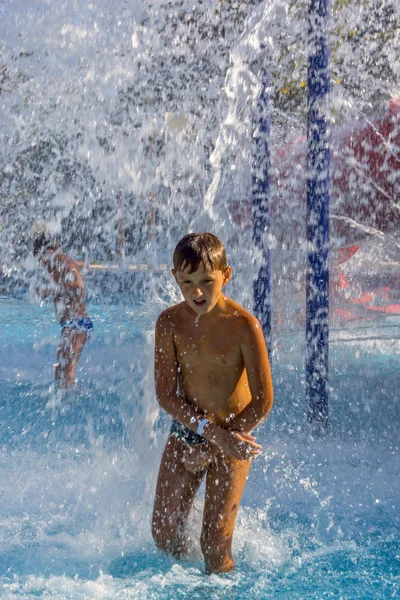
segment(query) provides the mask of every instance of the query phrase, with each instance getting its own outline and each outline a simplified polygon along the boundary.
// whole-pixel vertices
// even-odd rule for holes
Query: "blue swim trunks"
[[[93,329],[93,322],[89,317],[85,317],[81,319],[75,319],[61,324],[61,329],[72,329],[77,330],[82,333],[85,333],[89,339],[91,332]]]
[[[170,434],[172,434],[178,439],[183,441],[192,447],[207,441],[204,437],[192,431],[177,421],[173,420],[170,431]]]

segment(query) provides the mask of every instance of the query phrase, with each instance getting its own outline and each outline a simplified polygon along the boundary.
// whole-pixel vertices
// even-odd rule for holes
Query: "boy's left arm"
[[[269,360],[263,333],[260,323],[254,316],[248,317],[247,327],[244,328],[241,345],[242,354],[247,374],[251,396],[251,400],[241,413],[228,422],[229,429],[236,431],[250,432],[256,425],[260,423],[271,410],[273,402],[273,390],[271,372]]]

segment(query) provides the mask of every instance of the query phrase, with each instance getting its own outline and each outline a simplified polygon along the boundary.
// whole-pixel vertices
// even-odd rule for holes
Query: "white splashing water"
[[[302,433],[304,419],[303,324],[304,222],[305,42],[305,2],[289,3],[276,1],[236,6],[215,2],[191,3],[99,1],[20,2],[1,6],[1,146],[3,226],[0,231],[0,256],[11,274],[18,265],[25,285],[30,278],[29,247],[34,219],[60,234],[69,250],[87,260],[117,262],[118,190],[122,191],[128,263],[167,264],[176,241],[188,230],[210,228],[226,240],[236,279],[232,294],[250,307],[253,280],[259,261],[252,248],[249,212],[254,104],[259,90],[258,67],[264,60],[271,74],[271,143],[275,305],[274,374],[277,400],[272,416],[260,433],[265,453],[256,463],[245,494],[235,537],[238,571],[230,576],[205,578],[197,541],[189,564],[162,557],[154,549],[149,530],[156,473],[167,429],[155,403],[152,372],[152,333],[157,312],[179,299],[166,274],[155,280],[147,270],[135,291],[147,290],[146,304],[132,307],[132,296],[115,306],[115,279],[101,282],[101,304],[91,306],[97,332],[80,365],[80,394],[67,406],[47,406],[57,339],[51,310],[21,301],[1,301],[6,323],[1,349],[5,453],[1,460],[1,597],[110,598],[214,597],[295,598],[334,592],[339,572],[343,598],[348,592],[347,571],[360,598],[370,583],[383,598],[397,593],[390,571],[394,551],[391,545],[398,518],[394,501],[399,492],[396,474],[396,376],[399,366],[397,318],[374,319],[366,312],[332,335],[331,436],[325,443],[307,440]],[[394,159],[399,152],[397,115],[391,132],[385,137],[379,177],[371,176],[368,160],[346,142],[353,131],[385,117],[398,91],[398,33],[393,27],[399,16],[398,3],[382,2],[370,9],[353,3],[335,8],[332,21],[333,62],[331,108],[335,219],[351,226],[334,234],[362,247],[343,267],[354,297],[363,293],[366,280],[380,272],[390,274],[398,258],[396,225],[385,230],[376,221],[346,212],[346,198],[358,208],[383,199],[375,193],[384,181],[384,197],[397,206],[399,179]],[[201,521],[201,498],[196,505],[190,529],[197,539]],[[337,181],[345,171],[351,184],[347,196]],[[372,567],[377,553],[384,557],[384,569]],[[369,569],[371,582],[363,581]]]

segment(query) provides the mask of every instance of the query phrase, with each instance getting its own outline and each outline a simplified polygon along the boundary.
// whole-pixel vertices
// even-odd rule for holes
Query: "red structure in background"
[[[331,212],[332,216],[331,229],[332,239],[340,238],[344,245],[354,241],[354,230],[367,231],[371,228],[384,232],[400,229],[400,100],[396,98],[391,100],[388,111],[382,119],[347,125],[334,130],[331,139],[331,165],[330,169],[331,191]],[[285,146],[282,150],[272,154],[271,184],[272,194],[271,206],[273,227],[279,245],[289,247],[298,245],[299,241],[305,238],[306,169],[306,139],[302,138]]]
[[[337,212],[367,227],[371,227],[382,232],[400,230],[400,103],[398,98],[391,100],[388,112],[382,119],[369,123],[365,126],[344,136],[335,157],[335,166],[332,170],[332,187],[334,196],[337,200]],[[332,292],[336,298],[345,297],[348,309],[334,307],[333,318],[345,320],[371,312],[392,315],[400,315],[400,277],[388,276],[387,285],[363,288],[359,295],[340,293],[350,289],[350,282],[340,270],[333,268]],[[336,266],[352,257],[357,250],[357,246],[339,249],[339,259]],[[343,227],[337,232],[345,237]],[[400,276],[400,263],[398,269]]]
[[[400,228],[400,100],[396,98],[391,100],[388,111],[382,119],[367,123],[365,126],[345,132],[336,140],[333,136],[333,152],[334,156],[331,174],[333,198],[336,212],[342,214],[367,227],[372,227],[384,232]]]
[[[384,285],[370,287],[370,283],[363,282],[363,291],[359,294],[351,289],[351,283],[345,274],[346,268],[340,268],[358,252],[368,233],[394,233],[400,230],[400,98],[390,100],[389,108],[382,118],[346,125],[333,131],[331,142],[331,238],[339,249],[331,253],[333,263],[331,270],[332,319],[341,321],[360,317],[364,313],[400,314],[400,263],[396,269],[398,276],[389,275]],[[272,231],[280,249],[296,249],[305,239],[306,167],[306,139],[302,138],[285,146],[281,151],[271,153],[271,213]],[[244,231],[251,222],[251,200],[244,199],[231,204],[232,221]]]

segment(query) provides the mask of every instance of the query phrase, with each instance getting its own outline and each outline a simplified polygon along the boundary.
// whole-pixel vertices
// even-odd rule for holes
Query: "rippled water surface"
[[[86,346],[77,373],[77,391],[61,403],[52,390],[53,370],[59,332],[51,305],[39,306],[5,298],[0,301],[2,332],[0,347],[1,420],[0,497],[0,598],[110,599],[213,598],[301,599],[318,598],[397,598],[399,593],[398,529],[399,525],[398,425],[399,321],[393,320],[362,328],[331,333],[331,430],[325,440],[311,440],[304,431],[303,334],[294,334],[276,341],[273,360],[276,400],[270,418],[258,431],[264,454],[254,462],[240,511],[234,541],[237,570],[228,576],[205,576],[198,541],[202,507],[201,494],[195,506],[189,532],[193,540],[190,561],[178,561],[160,554],[154,547],[150,532],[150,518],[158,464],[168,428],[168,417],[160,414],[154,396],[152,376],[152,331],[159,307],[89,305],[96,330]]]

